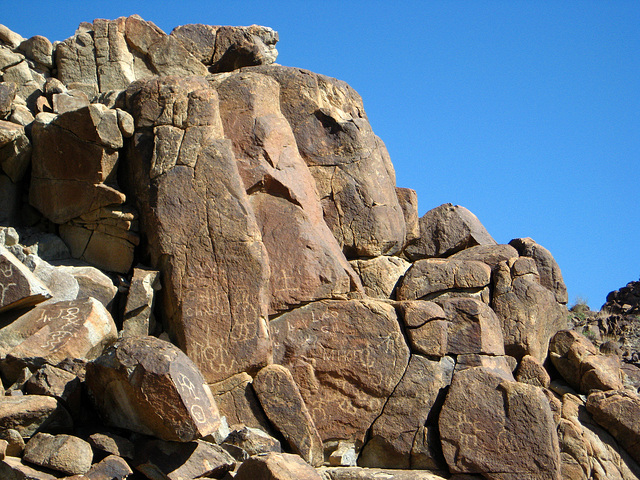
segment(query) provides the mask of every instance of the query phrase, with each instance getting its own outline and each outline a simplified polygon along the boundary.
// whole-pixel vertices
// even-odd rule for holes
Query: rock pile
[[[528,237],[498,245],[470,210],[447,203],[432,209],[419,219],[415,191],[396,187],[394,170],[383,142],[371,131],[360,96],[344,82],[315,73],[275,64],[277,33],[267,27],[180,26],[168,35],[150,22],[132,17],[82,23],[72,38],[53,45],[41,36],[25,39],[0,25],[0,348],[0,477],[11,479],[191,479],[195,478],[278,479],[569,479],[640,478],[640,399],[628,382],[617,354],[599,351],[585,336],[567,328],[567,295],[560,269],[549,251]]]

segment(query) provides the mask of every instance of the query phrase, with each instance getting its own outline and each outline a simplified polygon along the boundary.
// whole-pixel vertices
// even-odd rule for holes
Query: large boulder
[[[382,413],[372,425],[369,438],[360,455],[358,462],[360,466],[394,468],[424,468],[437,469],[442,467],[442,460],[434,452],[439,451],[439,446],[420,440],[429,439],[423,432],[429,429],[437,429],[438,406],[437,402],[450,382],[453,374],[454,360],[450,357],[444,357],[437,362],[418,355],[412,355],[407,368],[400,382],[385,405]]]
[[[23,459],[32,464],[47,468],[70,475],[86,474],[91,467],[93,456],[93,452],[90,444],[78,437],[64,434],[56,435],[52,435],[45,433],[37,433],[27,442],[24,453]]]
[[[149,241],[144,247],[150,256],[150,266],[161,271],[163,280],[162,303],[164,324],[175,341],[197,364],[208,382],[214,383],[244,371],[255,372],[268,363],[271,351],[267,322],[269,268],[267,254],[240,175],[230,142],[224,138],[218,105],[218,95],[202,77],[169,77],[134,83],[127,93],[138,131],[130,145],[126,175],[129,190],[140,212],[140,227]]]
[[[488,479],[510,480],[529,479],[548,479],[559,480],[561,466],[559,445],[552,413],[547,398],[537,387],[507,380],[483,367],[473,367],[455,373],[440,415],[439,422],[443,453],[452,473],[477,473]]]
[[[381,412],[387,399],[402,377],[409,359],[409,350],[405,343],[394,309],[386,303],[366,300],[334,301],[327,300],[312,303],[281,315],[271,322],[274,345],[274,361],[285,366],[291,371],[323,441],[332,440],[350,440],[362,442],[368,429]]]
[[[24,176],[30,164],[31,159],[32,147],[23,126],[0,120],[0,164],[1,170],[5,172],[14,183],[19,182]]]
[[[431,300],[440,297],[449,297],[464,296],[475,297],[489,303],[489,289],[491,270],[489,266],[482,262],[471,260],[435,259],[425,259],[414,262],[405,275],[398,289],[397,296],[398,300],[414,300],[418,299]]]
[[[74,425],[69,413],[59,400],[51,397],[39,395],[25,395],[13,397],[0,397],[0,430],[4,431],[10,429],[16,430],[22,437],[27,438],[35,434],[40,429],[70,429]]]
[[[398,257],[390,256],[379,256],[369,259],[361,259],[351,260],[350,263],[359,276],[366,294],[371,297],[384,299],[395,298],[397,285],[405,273],[412,266],[408,262]]]
[[[327,223],[348,258],[389,255],[399,252],[404,245],[406,233],[404,216],[395,191],[395,174],[385,146],[373,132],[364,111],[361,97],[344,82],[304,70],[281,66],[270,65],[255,67],[248,67],[244,70],[268,74],[280,84],[280,101],[282,112],[291,125],[299,151],[314,176]]]
[[[450,324],[444,311],[440,306],[433,302],[421,301],[406,301],[397,303],[397,308],[404,325],[410,347],[413,353],[417,353],[429,356],[434,356],[441,357],[447,354],[448,350],[448,332]]]
[[[117,339],[116,326],[110,314],[102,304],[93,298],[86,298],[80,300],[64,301],[38,306],[0,330],[0,351],[5,357],[0,364],[3,374],[11,381],[15,380],[25,366],[36,369],[45,364],[56,365],[69,357],[87,360],[92,360],[101,355],[105,347]]]
[[[518,257],[500,263],[494,268],[492,281],[493,287],[491,306],[501,320],[506,353],[519,359],[526,355],[531,355],[543,363],[546,358],[550,339],[556,332],[566,327],[567,311],[565,306],[557,302],[555,294],[541,284],[535,261],[528,257]]]
[[[105,422],[110,425],[157,437],[169,441],[187,442],[213,433],[220,427],[220,419],[216,404],[201,374],[195,365],[180,349],[169,343],[153,337],[138,336],[124,338],[113,345],[101,356],[87,365],[86,383],[96,406]]]
[[[268,253],[271,267],[271,312],[289,309],[294,305],[348,293],[356,277],[323,218],[323,213],[316,189],[316,182],[298,151],[296,140],[289,124],[280,109],[280,86],[275,80],[267,76],[249,72],[214,77],[211,83],[217,90],[220,100],[220,112],[226,137],[232,140],[238,167]]]
[[[405,252],[411,260],[433,257],[447,257],[459,251],[478,245],[496,245],[495,241],[480,222],[476,216],[464,207],[447,203],[428,211],[420,220],[420,237],[406,248]]]

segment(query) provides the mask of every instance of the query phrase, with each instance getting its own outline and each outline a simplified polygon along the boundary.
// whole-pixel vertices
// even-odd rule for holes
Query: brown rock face
[[[437,302],[442,306],[449,323],[447,337],[447,353],[454,354],[477,354],[504,355],[504,344],[499,319],[489,307],[480,301],[470,298],[452,298]]]
[[[501,320],[505,344],[505,353],[519,359],[528,354],[543,363],[546,357],[550,338],[558,331],[566,327],[567,315],[566,307],[557,302],[555,294],[541,285],[534,260],[527,256],[499,263],[493,271],[493,294],[491,306]]]
[[[23,127],[17,124],[0,120],[0,164],[1,170],[5,172],[14,183],[22,180],[30,164],[32,149],[31,145]],[[2,90],[0,87],[0,102],[2,102]],[[1,85],[7,85],[3,83]]]
[[[280,84],[280,101],[282,112],[291,125],[300,152],[315,179],[326,221],[348,258],[361,256],[370,257],[398,253],[403,246],[406,234],[404,216],[395,191],[395,174],[384,144],[372,131],[365,114],[360,96],[344,82],[300,69],[272,65],[248,68],[244,70],[270,75]]]
[[[322,441],[296,384],[288,369],[280,365],[273,364],[265,367],[254,377],[253,386],[267,416],[273,424],[282,434],[294,451],[313,466],[320,466],[324,460],[324,455]]]
[[[412,355],[403,377],[386,404],[381,415],[376,420],[372,426],[369,440],[361,452],[358,463],[362,466],[409,469],[412,465],[428,466],[437,469],[438,463],[431,451],[436,446],[423,445],[415,440],[427,424],[427,420],[431,417],[432,427],[438,412],[431,412],[441,392],[451,381],[454,364],[453,358],[445,357],[439,361],[434,361],[418,355]],[[424,448],[413,448],[419,445]]]
[[[278,53],[274,45],[279,41],[278,33],[270,28],[256,25],[245,27],[236,27],[222,26],[217,29],[215,48],[211,61],[212,65],[211,70],[215,72],[224,72],[234,70],[246,66],[269,64],[275,62]]]
[[[240,174],[244,182],[272,266],[270,279],[271,295],[271,313],[287,309],[296,304],[327,298],[349,292],[356,277],[324,220],[313,177],[298,151],[296,140],[289,124],[280,111],[280,85],[268,76],[248,72],[228,75],[212,79],[220,98],[221,116],[226,136],[232,140]]]
[[[396,297],[396,288],[399,281],[411,265],[407,262],[399,257],[387,256],[381,256],[370,259],[366,259],[350,260],[351,264],[360,277],[365,292],[369,297],[387,299]]]
[[[533,386],[507,381],[482,367],[475,367],[456,372],[441,412],[439,421],[443,452],[452,473],[477,473],[488,479],[517,480],[524,478],[560,480],[560,454],[555,426],[548,401],[540,389]]]
[[[464,207],[447,203],[428,211],[420,220],[420,238],[405,249],[406,254],[413,260],[431,257],[447,257],[461,250],[478,245],[493,245],[497,244],[474,214]]]
[[[100,355],[105,347],[117,339],[117,329],[111,316],[102,304],[92,298],[86,298],[81,300],[65,301],[39,306],[20,317],[8,326],[0,330],[0,344],[6,356],[0,366],[7,378],[14,380],[25,366],[38,367],[46,363],[56,365],[68,357],[91,360]]]
[[[87,366],[86,382],[95,404],[104,420],[108,424],[171,441],[189,441],[214,432],[219,426],[220,420],[217,408],[210,391],[194,363],[174,345],[155,338],[142,336],[123,338],[107,350],[103,355]]]
[[[474,296],[484,300],[488,303],[488,293],[485,289],[490,283],[491,268],[484,262],[446,259],[425,259],[416,261],[407,272],[402,281],[397,293],[398,300],[414,300],[419,299],[430,300],[442,296]]]
[[[23,308],[32,306],[42,302],[51,297],[51,292],[36,276],[9,251],[4,246],[0,245],[0,312],[6,311],[17,308]]]
[[[448,353],[448,330],[450,324],[442,307],[433,302],[419,301],[408,301],[399,303],[398,306],[406,331],[409,343],[411,348],[414,353],[420,353],[425,355],[442,357]]]
[[[519,255],[534,258],[540,279],[540,284],[555,293],[557,303],[566,304],[568,300],[567,290],[563,280],[560,268],[550,252],[530,238],[519,238],[512,240],[509,244],[518,250]]]
[[[572,330],[563,330],[556,333],[549,344],[549,356],[554,366],[566,381],[574,388],[582,392],[587,393],[593,389],[602,390],[615,390],[623,388],[619,357],[615,355],[599,355],[595,346],[584,336]]]
[[[38,433],[27,442],[24,453],[23,459],[30,463],[71,475],[84,474],[88,472],[92,464],[93,454],[91,447],[88,443],[80,438],[70,435],[52,435],[44,433]]]
[[[194,77],[163,77],[132,86],[128,93],[138,130],[131,145],[129,185],[141,213],[141,230],[146,233],[152,266],[162,272],[163,283],[162,300],[164,323],[181,348],[193,359],[209,382],[216,382],[244,371],[256,371],[270,359],[270,343],[267,324],[269,266],[266,251],[239,174],[229,141],[223,139],[217,95],[202,78]],[[164,136],[163,130],[171,131],[177,135]]]
[[[24,395],[26,396],[6,397],[0,398],[0,430],[15,429],[21,436],[26,438],[31,436],[37,431],[42,428],[60,428],[67,429],[72,427],[73,423],[69,414],[59,401],[54,398],[48,396],[34,395]]]
[[[284,314],[271,322],[274,344],[274,361],[285,366],[291,371],[323,441],[331,439],[362,441],[367,430],[380,413],[385,402],[404,373],[409,357],[409,351],[404,341],[394,309],[386,303],[371,301],[334,301],[328,300],[313,303]]]

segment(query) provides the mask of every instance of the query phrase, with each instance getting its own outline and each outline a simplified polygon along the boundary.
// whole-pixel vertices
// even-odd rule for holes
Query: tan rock
[[[320,466],[324,460],[324,455],[322,441],[291,373],[284,366],[272,364],[267,366],[260,370],[254,379],[253,386],[259,400],[268,418],[280,432],[293,450],[312,466]]]
[[[447,353],[454,354],[469,354],[473,353],[495,355],[504,355],[504,345],[500,321],[494,312],[484,303],[471,298],[452,298],[438,301],[438,304],[442,307],[449,322],[447,336]]]
[[[246,373],[242,372],[217,383],[209,385],[221,415],[226,417],[231,426],[239,424],[262,429],[269,433],[271,432],[271,425],[265,415],[252,386],[252,377]]]
[[[424,445],[419,449],[414,449],[414,441],[419,431],[427,425],[429,418],[433,427],[438,414],[438,408],[434,409],[440,390],[445,388],[450,384],[453,373],[454,361],[451,357],[444,357],[438,362],[416,355],[412,355],[404,375],[385,405],[381,415],[376,420],[371,427],[369,440],[364,446],[358,461],[359,466],[409,469],[413,465],[419,464],[424,468],[436,469],[443,466],[443,460],[433,452],[439,450],[439,445]]]
[[[327,480],[401,480],[443,480],[448,477],[441,476],[429,471],[374,468],[352,467],[324,467],[318,470]],[[470,476],[466,477],[459,477],[459,480],[470,480],[475,477]],[[450,476],[454,480],[458,479]]]
[[[90,103],[89,99],[84,91],[76,90],[72,90],[64,93],[54,93],[52,96],[52,109],[55,114],[60,114],[80,109],[88,106]]]
[[[25,396],[7,397],[0,398],[0,430],[12,429],[18,431],[21,436],[25,438],[30,437],[40,429],[48,428],[52,429],[59,428],[71,428],[73,423],[69,414],[65,408],[54,398],[48,396],[32,395],[23,395]]]
[[[8,250],[4,246],[0,245],[0,312],[8,311],[13,309],[30,307],[42,302],[51,297],[51,292],[33,273]]]
[[[382,255],[391,255],[400,251],[404,244],[406,233],[404,218],[395,190],[395,174],[384,144],[372,131],[366,117],[360,96],[344,82],[303,70],[279,66],[270,65],[253,67],[249,71],[267,74],[280,83],[280,101],[282,112],[291,125],[299,151],[315,179],[327,223],[348,258],[371,257]]]
[[[388,299],[396,297],[396,287],[399,281],[411,265],[400,257],[380,256],[372,259],[365,259],[351,260],[350,263],[359,276],[366,294],[371,297],[376,298]]]
[[[54,367],[50,365],[42,365],[25,383],[24,389],[28,394],[35,395],[45,395],[53,397],[63,401],[68,406],[72,412],[76,413],[80,411],[81,395],[81,379],[76,375],[60,368]]]
[[[0,474],[3,479],[10,480],[57,480],[57,477],[43,471],[34,468],[22,462],[21,458],[7,457],[2,461],[0,461]]]
[[[489,299],[487,288],[490,283],[491,268],[483,262],[473,261],[442,259],[424,259],[416,261],[406,273],[397,291],[398,300],[414,300],[418,299],[431,300],[443,296],[474,296],[488,303]]]
[[[54,365],[69,357],[91,360],[100,355],[105,347],[117,338],[116,326],[110,314],[101,303],[92,298],[79,300],[58,302],[41,306],[30,311],[0,331],[0,344],[6,356],[0,367],[7,378],[11,379],[16,378],[20,370],[26,366],[38,367],[46,363]]]
[[[406,243],[409,244],[416,240],[420,237],[420,230],[418,210],[418,202],[417,193],[414,189],[396,187],[396,192],[399,204],[402,209],[404,215],[406,228]]]
[[[153,337],[125,337],[113,345],[100,357],[87,365],[86,383],[96,406],[107,424],[168,440],[186,442],[212,433],[219,427],[220,419],[216,404],[202,376],[193,362],[178,347]]]
[[[267,324],[269,267],[265,248],[237,169],[237,165],[228,141],[222,139],[216,93],[200,77],[163,77],[133,87],[128,93],[138,129],[131,146],[126,177],[135,184],[128,186],[134,195],[149,244],[151,267],[161,271],[163,280],[162,303],[167,329],[178,344],[198,365],[208,382],[214,383],[244,371],[254,372],[269,362],[271,349]],[[202,139],[192,166],[180,164],[152,180],[148,171],[154,138],[151,127],[166,124],[186,127],[211,126],[215,135]]]
[[[134,444],[128,439],[112,433],[96,433],[89,436],[88,441],[94,449],[104,452],[108,454],[129,459],[133,459],[135,450]]]
[[[250,456],[262,453],[273,452],[281,452],[281,445],[279,441],[260,429],[243,426],[232,430],[228,436],[224,440],[224,445],[233,445],[238,447],[245,451]]]
[[[561,460],[555,425],[548,401],[540,389],[529,385],[507,381],[482,367],[475,367],[456,372],[440,415],[439,422],[443,452],[452,473],[479,473],[488,478],[513,479],[560,479]]]
[[[92,465],[86,476],[90,480],[124,480],[134,473],[126,461],[118,456],[114,455],[110,455],[99,462]]]
[[[403,375],[409,356],[409,351],[400,330],[394,309],[386,303],[366,300],[336,301],[327,300],[309,304],[286,313],[270,323],[274,342],[274,361],[287,367],[293,375],[322,439],[362,441],[367,430],[380,413],[387,399]]]
[[[520,382],[525,383],[543,388],[549,388],[550,382],[550,377],[543,365],[534,357],[527,355],[522,358],[519,364],[515,378]]]
[[[322,480],[322,477],[317,473],[315,469],[305,462],[299,456],[285,453],[278,453],[273,452],[254,456],[243,462],[237,472],[235,478],[237,480],[252,480],[256,479],[267,480]]]
[[[7,442],[7,446],[5,452],[7,456],[17,457],[21,457],[24,450],[25,444],[24,440],[20,433],[16,430],[11,428],[7,428],[0,432],[0,438]]]
[[[447,203],[428,211],[420,220],[420,238],[405,249],[406,254],[413,260],[431,257],[447,257],[461,250],[478,245],[493,245],[497,244],[474,214],[464,207]]]
[[[227,452],[217,445],[200,440],[185,443],[171,442],[159,440],[149,440],[140,445],[136,454],[135,469],[151,479],[161,478],[171,480],[193,479],[205,477],[221,478],[227,472],[233,468],[235,461]]]
[[[518,250],[519,255],[529,257],[534,259],[540,279],[540,284],[555,293],[557,303],[566,304],[568,300],[567,290],[563,280],[560,268],[550,252],[530,238],[517,238],[508,243]]]
[[[500,244],[497,245],[489,244],[487,245],[478,245],[467,248],[452,255],[449,258],[453,260],[470,260],[483,262],[490,266],[493,270],[500,262],[509,260],[518,256],[518,251],[510,245]]]
[[[36,35],[22,42],[18,47],[20,51],[24,52],[26,57],[46,68],[53,68],[53,47],[51,42],[45,37],[38,35]]]
[[[592,393],[587,400],[586,407],[596,421],[608,431],[626,450],[636,461],[640,463],[640,396],[625,390],[616,390],[618,391],[598,392]]]
[[[156,292],[161,289],[160,278],[160,272],[149,269],[136,267],[138,268],[134,268],[133,276],[131,280],[124,312],[122,335],[125,336],[152,335],[155,327],[155,319],[153,313],[153,309],[155,302]]]
[[[280,87],[276,81],[268,76],[242,72],[211,79],[220,97],[220,113],[226,137],[232,140],[238,166],[270,260],[271,313],[289,309],[294,305],[348,293],[357,278],[324,220],[321,205],[317,195],[315,182],[300,154],[291,127],[281,112],[279,98]]]
[[[256,25],[245,27],[231,27],[227,26],[217,27],[215,49],[211,62],[213,72],[225,72],[234,70],[245,66],[266,65],[274,63],[278,54],[275,45],[279,41],[278,33],[268,27]]]
[[[572,387],[585,393],[593,389],[604,390],[616,390],[622,388],[622,376],[620,368],[620,358],[616,355],[599,355],[595,346],[584,336],[572,330],[563,330],[556,333],[549,345],[549,356],[554,366],[562,376]]]
[[[410,347],[414,353],[419,353],[430,356],[436,356],[441,357],[447,354],[448,350],[448,332],[450,324],[442,307],[433,302],[421,301],[407,301],[398,303],[398,308],[401,313],[401,317],[404,323]]]
[[[45,433],[37,433],[26,443],[23,459],[29,463],[54,470],[71,475],[82,474],[87,473],[91,467],[93,456],[93,452],[90,445],[86,441],[74,436],[61,434],[56,436]]]
[[[180,42],[193,56],[206,65],[211,65],[216,43],[216,34],[219,27],[215,26],[199,24],[188,24],[174,28],[169,35],[176,37]]]
[[[12,82],[0,82],[0,119],[6,119],[11,114],[12,110],[12,105],[16,95],[17,91],[17,85]]]
[[[493,293],[491,306],[501,320],[506,353],[519,359],[528,354],[543,362],[547,355],[549,340],[559,330],[566,328],[567,314],[566,307],[557,302],[554,294],[540,284],[535,263],[531,258],[521,257],[500,263],[494,268],[493,279]]]
[[[16,183],[23,179],[31,162],[32,146],[26,134],[23,126],[10,122],[0,120],[0,167],[13,182]]]

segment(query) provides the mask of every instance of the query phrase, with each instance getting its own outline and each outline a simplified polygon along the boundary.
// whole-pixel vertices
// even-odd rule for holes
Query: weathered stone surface
[[[71,411],[78,412],[80,409],[81,381],[77,375],[62,369],[45,364],[32,375],[25,383],[24,389],[28,394],[37,395],[45,395],[53,397],[63,401],[69,407]]]
[[[19,308],[31,307],[46,300],[51,297],[51,292],[33,273],[8,250],[4,246],[0,245],[0,312],[6,311]]]
[[[640,467],[606,430],[597,424],[585,408],[585,402],[580,398],[572,394],[566,394],[562,396],[561,417],[558,427],[558,433],[561,450],[563,478],[578,479],[597,479],[634,480],[640,477]]]
[[[224,445],[233,445],[241,448],[250,456],[262,453],[273,452],[282,452],[280,442],[260,429],[248,427],[244,426],[233,430],[230,433],[224,440]]]
[[[278,453],[273,452],[254,456],[243,462],[236,474],[235,480],[253,480],[257,479],[266,480],[322,480],[322,477],[317,473],[315,469],[305,462],[299,456],[285,453]]]
[[[457,356],[455,368],[455,372],[476,367],[482,367],[486,370],[508,381],[516,381],[512,373],[518,363],[513,357],[507,356],[500,356],[477,354],[463,354]]]
[[[231,426],[239,424],[262,429],[271,434],[271,425],[265,415],[252,387],[252,377],[245,372],[235,375],[221,382],[209,385],[221,415],[226,417]]]
[[[225,473],[233,468],[235,461],[228,453],[219,446],[200,440],[186,443],[170,442],[159,440],[150,440],[141,445],[136,454],[135,469],[144,474],[149,480],[179,480],[206,477],[222,478]]]
[[[416,240],[420,237],[420,230],[418,210],[418,202],[417,193],[414,189],[396,187],[396,192],[399,204],[404,214],[406,229],[406,243],[408,244]]]
[[[396,285],[411,265],[407,262],[399,257],[381,256],[371,259],[365,259],[351,260],[350,263],[359,276],[366,294],[370,297],[377,298],[387,299],[396,297]]]
[[[406,254],[413,260],[431,257],[447,257],[461,250],[478,245],[493,245],[497,244],[474,214],[464,207],[447,203],[428,211],[420,220],[420,238],[405,249]]]
[[[485,478],[500,479],[560,479],[560,454],[555,426],[548,401],[540,389],[529,385],[507,381],[482,367],[475,367],[456,372],[440,415],[439,422],[443,452],[452,473],[481,473]]]
[[[92,447],[96,450],[104,452],[110,455],[132,459],[134,458],[135,451],[134,444],[128,439],[112,433],[95,433],[89,436],[88,441]]]
[[[566,327],[567,312],[565,306],[558,303],[554,294],[540,284],[534,260],[525,256],[500,263],[494,268],[493,279],[493,292],[491,306],[501,320],[506,353],[517,358],[521,358],[528,354],[543,362],[547,355],[549,341],[556,332]]]
[[[74,36],[59,44],[56,50],[56,61],[59,79],[67,86],[75,85],[82,86],[98,85],[101,92],[126,88],[134,80],[147,78],[157,75],[205,75],[207,71],[205,66],[186,50],[178,39],[167,35],[151,22],[145,21],[137,15],[112,20],[97,19],[91,24],[83,23]]]
[[[86,383],[96,406],[107,424],[168,440],[187,442],[214,432],[219,427],[220,419],[216,404],[202,376],[192,361],[178,347],[153,337],[125,337],[110,347],[103,355],[87,366]]]
[[[544,388],[549,388],[550,382],[550,377],[542,364],[536,358],[526,354],[522,359],[519,364],[515,377],[517,381]]]
[[[587,394],[590,390],[615,390],[623,388],[620,366],[620,358],[616,355],[600,355],[594,345],[584,336],[572,330],[563,330],[556,333],[549,345],[549,356],[554,366],[566,381],[574,388]]]
[[[124,312],[122,335],[125,336],[152,335],[155,328],[155,318],[153,314],[153,309],[155,302],[156,292],[161,289],[160,278],[160,272],[150,269],[136,267],[133,272],[133,276],[131,280]]]
[[[406,301],[398,304],[398,308],[405,327],[410,347],[413,352],[431,356],[436,356],[441,357],[447,354],[448,350],[448,330],[450,324],[442,307],[433,302],[421,301]]]
[[[124,480],[130,476],[133,472],[127,462],[118,456],[114,455],[110,455],[99,462],[92,465],[92,466],[85,476],[90,480]]]
[[[274,63],[278,54],[275,45],[279,39],[277,32],[268,27],[253,25],[246,27],[237,27],[223,26],[217,28],[216,35],[215,50],[211,59],[211,71],[216,72],[228,72],[245,66],[266,65]]]
[[[598,392],[592,393],[587,400],[586,407],[596,421],[608,431],[627,451],[636,461],[640,463],[640,396],[625,390],[616,390],[618,391]]]
[[[0,82],[0,119],[5,119],[11,114],[12,108],[12,104],[15,98],[17,91],[17,87],[15,83],[11,82]]]
[[[32,395],[24,395],[26,396],[8,397],[0,398],[0,429],[13,429],[18,431],[21,436],[26,438],[31,436],[40,429],[51,429],[62,428],[67,429],[72,426],[72,421],[70,415],[62,405],[54,398],[48,396]]]
[[[169,35],[176,37],[185,48],[191,54],[205,65],[211,65],[216,45],[216,34],[219,27],[215,26],[200,24],[189,24],[175,27]]]
[[[249,72],[226,75],[211,80],[220,98],[220,113],[226,136],[232,140],[240,175],[249,194],[250,204],[255,214],[270,261],[271,313],[287,309],[297,304],[331,297],[349,292],[356,277],[324,220],[322,207],[318,198],[313,177],[298,151],[296,140],[289,124],[281,112],[279,99],[280,85],[270,77]]]
[[[36,307],[0,331],[0,350],[7,355],[0,366],[5,376],[10,379],[16,378],[20,370],[26,366],[39,367],[46,363],[54,365],[69,357],[91,360],[100,355],[105,347],[117,338],[116,326],[111,316],[102,304],[92,298],[79,300],[65,301]]]
[[[504,344],[499,320],[495,313],[484,303],[472,298],[452,298],[437,301],[442,308],[449,323],[447,335],[447,353],[454,354],[468,354],[473,353],[495,355],[504,355]]]
[[[490,245],[478,245],[464,249],[448,257],[453,260],[470,260],[483,262],[490,266],[492,269],[501,262],[514,258],[518,256],[518,252],[513,246],[504,244]]]
[[[17,48],[25,39],[19,34],[13,31],[4,25],[0,25],[0,41],[6,44],[13,49]]]
[[[269,269],[266,252],[228,141],[223,140],[216,92],[202,79],[195,77],[186,78],[164,77],[142,85],[134,85],[128,93],[138,130],[131,143],[128,178],[141,215],[141,230],[147,235],[152,267],[162,271],[163,284],[162,297],[166,326],[181,348],[193,359],[209,382],[214,383],[244,371],[254,372],[269,362],[270,350],[267,323]],[[210,135],[197,141],[185,160],[179,160],[175,167],[154,178],[150,177],[154,137],[151,127],[164,124],[186,126],[186,131],[200,127],[209,127]]]
[[[373,468],[351,467],[323,467],[318,470],[325,480],[331,480],[443,480],[447,478],[428,471]],[[466,480],[461,477],[460,480]],[[469,475],[469,479],[473,478]]]
[[[346,441],[338,441],[336,447],[329,455],[329,464],[333,466],[356,466],[357,464],[358,453],[354,442]],[[328,445],[325,442],[325,452]]]
[[[451,357],[444,357],[439,362],[416,355],[412,355],[404,375],[385,405],[381,414],[372,425],[369,440],[363,448],[358,461],[360,466],[409,469],[413,464],[418,464],[423,468],[428,467],[434,469],[442,466],[442,460],[434,457],[433,450],[439,448],[435,445],[422,445],[422,448],[414,450],[414,443],[419,431],[429,423],[434,427],[439,412],[436,403],[446,387],[450,384],[453,373],[454,361]]]
[[[62,93],[56,93],[52,94],[52,109],[55,114],[60,114],[86,107],[91,103],[85,92],[78,90],[72,90]]]
[[[57,477],[43,471],[34,468],[22,462],[21,458],[7,457],[2,461],[0,461],[0,476],[5,480],[57,480]]]
[[[490,282],[491,270],[489,266],[483,262],[445,259],[425,259],[416,261],[406,273],[397,291],[398,300],[414,300],[419,299],[430,300],[441,297],[465,296],[476,297],[488,303],[488,286]]]
[[[17,430],[10,428],[0,431],[0,438],[7,442],[7,446],[5,452],[7,456],[21,457],[24,450],[25,444],[24,440],[20,433]]]
[[[32,152],[32,146],[26,134],[23,126],[13,123],[0,120],[0,167],[15,184],[22,180],[30,164]]]
[[[26,57],[46,68],[53,68],[53,47],[51,42],[45,37],[40,35],[36,35],[24,41],[19,45],[18,49],[25,54]]]
[[[84,265],[82,266],[58,266],[55,270],[60,270],[73,276],[78,284],[78,291],[77,298],[80,299],[89,297],[93,297],[101,303],[108,309],[110,309],[117,293],[117,287],[113,284],[113,280],[97,268]]]
[[[322,439],[362,441],[367,430],[380,413],[386,400],[401,378],[409,359],[409,351],[404,341],[394,309],[386,303],[366,300],[336,301],[327,300],[309,304],[282,315],[271,323],[274,345],[274,361],[287,367],[293,375]]]
[[[48,468],[71,475],[83,474],[88,472],[92,464],[93,454],[91,447],[87,442],[75,436],[62,434],[56,436],[45,433],[37,433],[26,443],[23,459],[29,463]]]
[[[314,466],[320,466],[324,460],[324,455],[322,441],[293,377],[287,368],[280,365],[273,364],[265,367],[259,371],[253,381],[253,387],[262,406],[267,416],[289,444],[295,453],[299,454],[305,461]]]
[[[380,256],[396,254],[403,247],[406,233],[404,218],[395,190],[395,174],[385,147],[381,140],[373,134],[365,113],[360,96],[344,82],[300,69],[272,65],[253,67],[247,71],[263,73],[272,77],[280,83],[280,101],[282,112],[291,125],[300,152],[315,179],[326,221],[348,258]]]
[[[540,284],[555,293],[557,303],[566,304],[568,300],[568,296],[566,286],[563,280],[560,268],[550,252],[530,238],[517,238],[508,243],[518,250],[519,255],[529,257],[534,259],[540,279]]]

